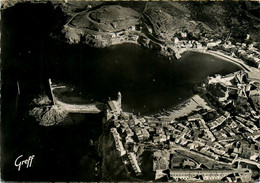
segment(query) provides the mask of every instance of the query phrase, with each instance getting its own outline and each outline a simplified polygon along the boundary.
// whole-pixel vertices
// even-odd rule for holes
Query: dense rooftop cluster
[[[259,81],[251,80],[245,71],[240,71],[224,76],[217,75],[213,77],[209,77],[198,89],[200,97],[197,95],[190,100],[198,101],[204,98],[204,105],[200,102],[185,114],[179,116],[173,115],[179,110],[191,108],[192,102],[184,103],[181,108],[177,108],[161,115],[145,116],[137,116],[131,113],[123,112],[121,108],[121,96],[119,101],[110,101],[107,114],[108,122],[111,126],[111,132],[113,133],[116,147],[125,164],[137,177],[143,174],[142,163],[149,164],[149,162],[142,162],[142,154],[145,152],[150,152],[153,158],[153,170],[155,174],[155,179],[159,179],[166,176],[168,180],[198,180],[202,179],[225,180],[234,181],[234,173],[237,180],[248,181],[259,171],[260,165],[260,137],[259,122],[260,98]],[[176,168],[185,168],[185,171],[190,170],[194,176],[187,178],[186,174],[176,173]],[[216,173],[215,177],[209,176],[205,173],[206,169]],[[220,173],[224,168],[228,174]]]

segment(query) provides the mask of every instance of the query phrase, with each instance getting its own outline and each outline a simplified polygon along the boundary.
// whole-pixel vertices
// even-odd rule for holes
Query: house
[[[148,139],[150,136],[149,131],[148,133],[147,129],[142,129],[142,132],[144,139]]]
[[[221,40],[217,40],[217,41],[207,43],[207,47],[214,47],[220,44],[221,42]]]

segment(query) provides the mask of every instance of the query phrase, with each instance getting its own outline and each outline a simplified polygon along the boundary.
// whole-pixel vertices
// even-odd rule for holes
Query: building
[[[222,123],[226,121],[227,118],[225,116],[221,116],[219,117],[213,121],[214,122],[209,123],[210,130],[211,130],[217,127],[222,124]]]
[[[126,152],[121,141],[121,138],[119,134],[116,129],[117,128],[111,128],[111,131],[113,135],[116,147],[116,148],[119,152],[121,157],[122,156],[126,154]]]
[[[213,47],[219,45],[221,42],[221,40],[216,40],[218,41],[212,42],[207,43],[207,47]]]
[[[114,113],[119,115],[122,111],[121,107],[119,107],[118,102],[113,100],[114,101],[108,101],[109,108],[111,113]]]
[[[133,152],[129,152],[131,153],[128,153],[128,157],[130,161],[131,165],[137,176],[141,175],[142,173],[142,172],[138,164],[136,156]]]
[[[247,182],[251,181],[251,175],[252,173],[250,169],[244,169],[224,170],[183,170],[177,169],[179,170],[170,170],[170,177],[178,181],[202,181],[218,181],[233,175],[234,174],[238,177],[239,177],[242,182]]]
[[[147,129],[142,129],[142,132],[144,139],[148,139],[150,136],[149,131],[148,133]]]

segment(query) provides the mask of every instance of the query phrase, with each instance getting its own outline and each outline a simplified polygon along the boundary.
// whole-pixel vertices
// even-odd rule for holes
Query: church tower
[[[117,101],[118,103],[118,107],[121,108],[121,103],[122,97],[120,92],[118,92],[118,97]]]

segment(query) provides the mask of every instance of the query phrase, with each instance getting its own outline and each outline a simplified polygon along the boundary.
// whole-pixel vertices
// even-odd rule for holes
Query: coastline
[[[196,49],[192,50],[188,50],[182,53],[189,52],[194,52],[206,54],[214,56],[222,59],[226,61],[231,62],[239,66],[245,70],[249,72],[250,70],[246,64],[240,59],[235,58],[230,56],[225,55],[222,53],[218,51],[214,51],[208,50],[202,51]]]
[[[101,48],[113,46],[127,43],[134,44],[145,47],[150,49],[154,49],[161,55],[168,58],[170,61],[174,56],[177,60],[182,57],[181,55],[186,52],[194,52],[211,55],[233,63],[241,67],[244,71],[250,72],[253,67],[246,64],[244,60],[240,58],[236,58],[232,56],[225,54],[218,50],[214,51],[215,50],[209,50],[207,46],[203,46],[196,48],[189,45],[191,47],[179,47],[178,44],[170,43],[164,45],[155,41],[151,39],[146,35],[140,31],[134,30],[136,31],[124,30],[126,31],[121,31],[117,33],[107,32],[103,32],[97,35],[90,39],[95,41],[91,45],[88,40],[84,43],[94,47]],[[70,44],[74,44],[80,41],[80,37],[76,36],[78,37],[73,39],[68,39],[68,37],[66,42]],[[88,29],[82,32],[79,34],[85,34],[89,31],[96,34],[98,33],[97,31],[89,30]],[[193,42],[196,44],[200,44],[199,41],[189,40],[185,40],[185,42]],[[67,31],[70,30],[69,32],[75,29],[75,28],[67,25]],[[118,35],[123,34],[124,35]]]
[[[102,48],[127,43],[137,44],[154,50],[159,54],[166,57],[170,60],[174,58],[179,59],[184,52],[190,51],[213,55],[220,58],[231,62],[241,67],[248,72],[251,70],[251,66],[253,67],[260,68],[260,58],[259,60],[260,53],[257,47],[254,47],[258,44],[252,40],[251,44],[242,42],[242,43],[237,40],[229,41],[230,37],[230,33],[227,37],[217,35],[203,34],[203,28],[200,28],[197,36],[194,36],[193,31],[178,29],[170,34],[165,32],[158,33],[153,29],[156,27],[155,22],[152,21],[150,16],[145,15],[144,13],[142,18],[140,12],[131,13],[128,17],[132,23],[121,26],[121,27],[114,23],[120,20],[114,17],[107,17],[107,22],[98,21],[89,16],[91,14],[103,9],[109,12],[123,6],[117,5],[104,5],[86,9],[71,16],[62,29],[64,36],[65,42],[72,44],[83,43],[98,48]],[[129,11],[133,11],[135,10],[126,9],[118,12],[122,17]],[[81,22],[79,18],[77,19],[78,15],[84,16],[87,22]],[[134,14],[136,13],[140,16],[138,22]],[[157,31],[162,30],[158,27]],[[244,42],[249,39],[247,37]],[[223,51],[227,53],[227,54],[221,52]],[[161,12],[159,12],[158,17]]]

